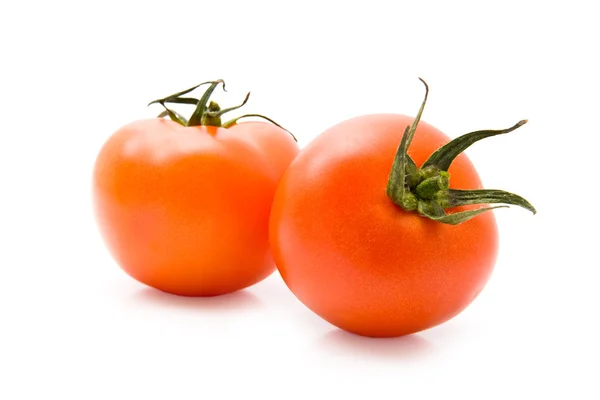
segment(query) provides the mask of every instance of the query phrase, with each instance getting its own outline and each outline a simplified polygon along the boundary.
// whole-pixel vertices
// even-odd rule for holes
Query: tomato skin
[[[473,301],[486,284],[492,272],[498,250],[498,234],[494,215],[490,211],[459,225],[445,225],[400,209],[386,196],[386,186],[392,164],[405,127],[413,122],[413,117],[391,114],[377,114],[353,118],[328,129],[307,146],[292,163],[281,180],[273,204],[270,221],[270,237],[274,259],[284,281],[297,298],[318,315],[339,328],[361,335],[375,337],[393,337],[417,332],[437,325],[457,315]],[[448,137],[428,123],[420,122],[408,153],[419,167],[433,151],[449,141]],[[449,168],[451,188],[481,189],[481,182],[471,162],[462,153]]]
[[[286,168],[299,151],[298,146],[287,132],[271,124],[260,122],[241,123],[227,129],[208,126],[184,127],[167,119],[146,119],[126,125],[111,136],[100,151],[96,161],[93,176],[93,196],[96,219],[102,236],[112,256],[127,274],[144,284],[169,293],[188,296],[214,296],[239,290],[261,281],[275,270],[268,243],[268,221],[271,204],[278,181]]]

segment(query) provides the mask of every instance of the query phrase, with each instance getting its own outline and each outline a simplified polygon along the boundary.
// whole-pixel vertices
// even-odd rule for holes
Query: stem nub
[[[434,152],[419,169],[408,154],[408,149],[415,133],[426,103],[429,90],[428,86],[424,80],[419,78],[425,86],[425,95],[420,108],[411,126],[406,127],[396,154],[389,177],[386,191],[388,195],[395,204],[407,211],[416,211],[423,216],[442,223],[454,225],[467,221],[486,211],[498,208],[507,207],[506,204],[515,205],[525,208],[535,214],[536,210],[527,200],[520,196],[512,193],[500,190],[457,190],[449,188],[450,175],[447,171],[455,158],[474,143],[485,138],[511,132],[525,124],[528,120],[521,120],[510,128],[499,130],[484,130],[468,133],[451,141]],[[476,209],[447,214],[445,210],[453,207],[474,204],[505,204],[500,206],[484,207]]]

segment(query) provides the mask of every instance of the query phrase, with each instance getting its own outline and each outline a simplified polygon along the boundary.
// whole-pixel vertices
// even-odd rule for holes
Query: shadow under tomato
[[[349,355],[363,358],[367,358],[389,360],[412,360],[429,356],[435,353],[437,349],[433,343],[419,335],[415,334],[394,338],[375,338],[365,337],[344,331],[340,329],[334,329],[319,338],[317,346],[320,350],[330,352],[336,355]]]
[[[190,297],[171,294],[147,287],[141,289],[132,296],[132,301],[137,304],[147,305],[148,304],[155,306],[178,309],[205,311],[252,310],[264,308],[265,304],[254,294],[246,290],[242,290],[227,294],[209,297]]]

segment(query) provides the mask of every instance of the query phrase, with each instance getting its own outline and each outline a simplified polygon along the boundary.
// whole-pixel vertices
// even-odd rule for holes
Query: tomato
[[[416,122],[414,117],[391,114],[376,114],[353,118],[328,129],[309,144],[291,164],[279,184],[271,211],[270,236],[275,262],[285,283],[303,304],[328,322],[342,329],[361,335],[375,337],[393,337],[417,332],[437,325],[455,316],[475,299],[490,278],[498,251],[498,232],[493,212],[484,212],[459,224],[446,224],[400,208],[385,192],[391,169],[406,127]],[[417,127],[408,154],[417,166],[422,165],[433,152],[450,140],[446,135],[431,125],[421,122]],[[481,189],[481,181],[473,165],[465,154],[460,154],[447,171],[451,177],[450,188]],[[454,212],[476,209],[472,204],[448,209]]]
[[[268,222],[271,203],[280,177],[299,150],[295,140],[282,128],[267,122],[253,122],[233,123],[230,127],[201,125],[185,126],[167,119],[155,118],[133,122],[117,130],[103,146],[97,158],[93,174],[93,200],[99,229],[112,256],[127,274],[144,284],[169,293],[188,296],[212,296],[236,291],[261,281],[275,270],[268,243]]]

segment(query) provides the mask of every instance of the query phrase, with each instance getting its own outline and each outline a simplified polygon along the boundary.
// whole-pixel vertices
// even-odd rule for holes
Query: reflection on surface
[[[163,307],[193,310],[203,311],[254,310],[264,308],[264,303],[256,295],[249,291],[243,290],[228,294],[210,297],[190,297],[174,295],[150,288],[143,288],[131,296],[131,301],[137,305],[149,305]]]
[[[436,352],[436,346],[428,340],[417,334],[414,334],[396,338],[373,338],[365,337],[354,334],[339,329],[335,329],[328,332],[319,339],[318,344],[319,350],[329,352],[333,354],[339,354],[352,355],[362,357],[383,359],[402,360],[420,358],[432,355]]]

